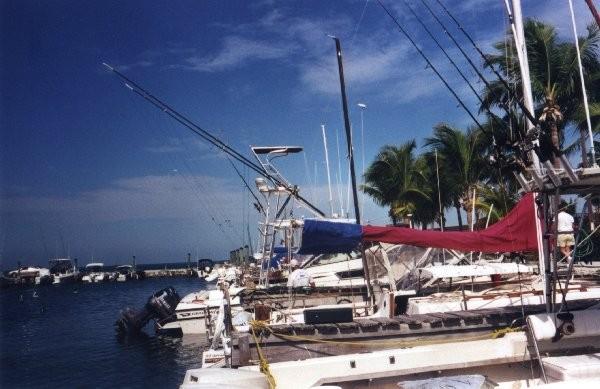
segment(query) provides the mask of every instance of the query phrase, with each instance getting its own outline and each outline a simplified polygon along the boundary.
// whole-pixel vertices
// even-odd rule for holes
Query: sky
[[[249,146],[294,145],[303,147],[305,152],[276,160],[282,174],[319,208],[329,210],[321,124],[325,124],[333,184],[335,209],[347,207],[347,162],[338,73],[333,41],[326,35],[335,35],[341,39],[357,170],[359,175],[385,143],[398,145],[415,138],[420,148],[434,125],[442,121],[463,128],[473,123],[375,1],[356,0],[338,1],[63,1],[1,0],[0,5],[0,268],[6,270],[18,262],[42,265],[55,256],[78,258],[80,264],[101,260],[108,264],[128,263],[135,254],[139,263],[183,261],[188,252],[194,257],[227,258],[230,251],[251,241],[255,247],[259,219],[247,191],[225,156],[135,94],[101,65],[110,64],[249,158]],[[503,38],[507,23],[502,0],[443,0],[485,52]],[[473,112],[477,101],[402,2],[385,2]],[[555,24],[561,39],[573,39],[566,0],[523,0],[524,15]],[[418,1],[410,0],[422,20],[426,22],[462,69],[474,80],[476,76]],[[362,219],[374,224],[388,224],[387,211],[364,198]],[[583,1],[574,1],[578,29],[581,35],[592,18]],[[450,28],[477,64],[483,63],[454,26]],[[255,175],[241,165],[237,167],[252,186]],[[360,103],[366,104],[361,123]],[[295,215],[310,215],[300,208]]]

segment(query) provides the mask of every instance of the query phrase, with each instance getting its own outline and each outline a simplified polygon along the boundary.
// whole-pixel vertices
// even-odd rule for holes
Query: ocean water
[[[202,350],[194,338],[172,338],[155,335],[152,326],[146,326],[145,335],[125,338],[117,336],[113,325],[121,309],[127,306],[137,309],[141,308],[153,292],[172,285],[182,298],[185,294],[204,288],[204,281],[195,277],[174,277],[94,284],[72,284],[0,289],[0,388],[142,388],[146,387],[175,388],[182,382],[186,369],[200,366]],[[33,297],[34,289],[39,297]]]

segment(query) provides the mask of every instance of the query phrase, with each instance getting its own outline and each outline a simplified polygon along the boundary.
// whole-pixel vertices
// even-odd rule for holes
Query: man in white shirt
[[[575,243],[573,231],[574,218],[568,213],[566,211],[569,205],[565,201],[561,201],[560,206],[560,211],[558,215],[558,223],[557,228],[558,230],[557,245],[563,255],[563,258],[566,258],[568,264],[572,260],[571,253],[571,248]]]

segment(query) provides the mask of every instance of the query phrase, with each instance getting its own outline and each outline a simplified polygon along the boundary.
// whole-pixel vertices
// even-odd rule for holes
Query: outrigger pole
[[[329,36],[335,41],[340,81],[340,85],[345,128],[347,140],[347,147],[350,165],[351,180],[353,196],[356,224],[361,224],[360,213],[357,189],[353,150],[352,139],[352,135],[349,118],[343,68],[342,54],[340,41],[337,37]],[[370,280],[370,275],[364,246],[361,245],[361,255],[367,290],[368,295],[372,300],[374,297]]]
[[[275,184],[283,188],[302,203],[310,210],[320,217],[325,217],[324,213],[298,193],[297,187],[291,186],[268,172],[261,166],[252,161],[213,135],[209,132],[205,130],[158,98],[154,96],[138,84],[130,79],[110,65],[103,63],[106,68],[118,76],[125,84],[125,86],[149,102],[153,105],[203,139],[216,147],[239,162],[272,181]]]

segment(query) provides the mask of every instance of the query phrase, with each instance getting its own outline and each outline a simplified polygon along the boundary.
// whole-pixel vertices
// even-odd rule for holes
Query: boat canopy
[[[403,227],[387,227],[331,222],[309,219],[305,220],[302,237],[302,243],[299,254],[307,254],[349,252],[356,248],[361,241],[401,244],[423,247],[450,249],[466,252],[478,252],[487,253],[537,251],[537,239],[535,217],[534,197],[533,193],[528,193],[519,202],[502,220],[481,231],[469,232],[419,230]]]

